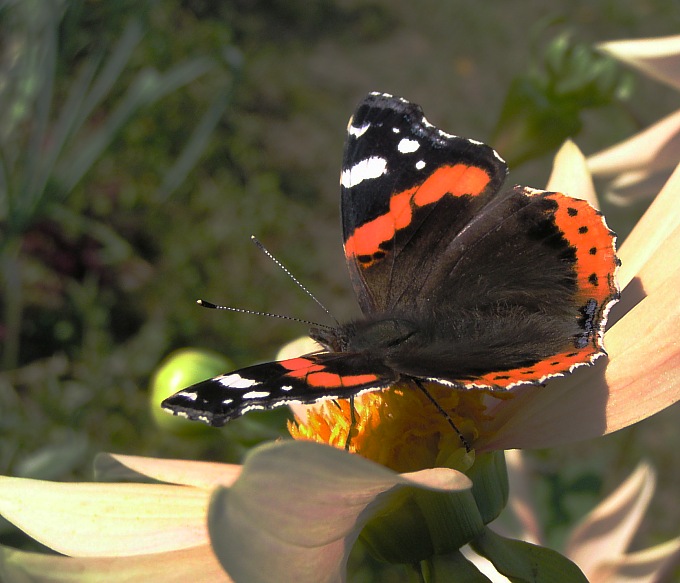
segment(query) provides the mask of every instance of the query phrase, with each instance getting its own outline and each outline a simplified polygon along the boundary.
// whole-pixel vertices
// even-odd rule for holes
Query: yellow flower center
[[[385,390],[365,393],[354,399],[355,412],[353,423],[349,400],[326,401],[308,408],[303,416],[297,415],[294,422],[289,422],[288,428],[293,438],[324,443],[344,449],[348,441],[348,431],[352,430],[348,450],[399,472],[405,472],[446,465],[451,456],[464,446],[446,418],[421,390],[410,384],[400,384]],[[458,390],[435,384],[428,384],[427,390],[471,444],[479,437],[483,421],[489,419],[485,414],[484,391]]]

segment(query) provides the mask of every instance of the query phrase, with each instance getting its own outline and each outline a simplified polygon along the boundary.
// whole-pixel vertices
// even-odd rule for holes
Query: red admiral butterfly
[[[560,376],[603,355],[602,339],[608,309],[617,300],[615,234],[608,229],[601,214],[582,200],[520,186],[500,190],[508,172],[505,162],[493,149],[483,143],[447,134],[427,122],[419,106],[387,94],[371,93],[359,105],[348,126],[341,177],[341,205],[345,254],[354,289],[364,317],[330,329],[311,329],[310,333],[326,350],[297,358],[252,366],[195,384],[166,399],[161,406],[169,412],[218,426],[253,409],[267,409],[292,403],[313,403],[322,399],[348,398],[405,381],[422,388],[422,382],[434,382],[461,389],[501,390]]]

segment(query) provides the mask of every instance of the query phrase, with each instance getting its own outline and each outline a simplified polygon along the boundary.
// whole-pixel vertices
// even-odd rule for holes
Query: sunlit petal
[[[582,153],[576,144],[568,139],[556,154],[551,175],[545,190],[562,192],[576,198],[584,199],[597,209],[599,206],[596,193],[586,161]]]
[[[653,257],[660,247],[676,236],[677,230],[680,225],[680,166],[678,166],[652,204],[621,246],[618,254],[622,262],[618,275],[619,284],[622,290],[626,287],[635,276],[641,271],[643,266]],[[668,256],[670,266],[677,266],[680,262],[677,256]]]
[[[58,483],[18,478],[0,477],[0,514],[41,543],[63,554],[74,556],[127,556],[169,551],[206,544],[208,537],[205,519],[210,491],[195,488],[150,484]]]
[[[638,170],[648,172],[659,169],[675,167],[680,159],[680,110],[671,114],[639,133],[617,144],[590,156],[587,161],[590,171],[595,175],[611,175]]]
[[[230,486],[241,473],[241,465],[227,464],[198,461],[175,460],[113,454],[99,454],[95,461],[95,471],[99,480],[114,481],[131,480],[142,476],[163,482],[211,489],[217,485]]]
[[[651,77],[680,89],[680,35],[662,37],[630,40],[614,41],[599,44],[598,48],[618,59],[640,70]]]
[[[308,336],[303,336],[286,344],[277,352],[276,360],[283,360],[315,352],[323,349],[322,346]]]

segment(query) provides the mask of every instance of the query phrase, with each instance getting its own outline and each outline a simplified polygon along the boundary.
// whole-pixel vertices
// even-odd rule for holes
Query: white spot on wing
[[[233,399],[229,398],[225,399],[222,402],[223,405],[229,405],[233,403]]]
[[[383,158],[374,156],[358,162],[354,166],[343,171],[341,175],[341,184],[346,188],[351,188],[368,179],[373,179],[379,177],[387,172],[387,161]]]
[[[366,123],[360,127],[356,127],[352,125],[349,125],[347,130],[349,135],[358,138],[364,134],[370,127],[371,123]]]
[[[294,388],[292,386],[288,385],[283,385],[285,386],[281,386],[280,389],[282,391],[290,391]]]
[[[219,383],[227,387],[236,388],[248,388],[259,383],[255,380],[242,377],[235,373],[233,373],[228,375],[220,377],[216,379]]]
[[[197,393],[192,391],[193,392],[185,391],[181,391],[175,396],[181,396],[186,398],[194,402],[197,398]]]
[[[287,399],[282,401],[281,402],[282,405],[303,405],[306,404],[302,401],[295,399]]]
[[[250,392],[243,394],[242,397],[244,399],[250,399],[265,398],[271,395],[269,391],[250,391]]]
[[[171,413],[176,416],[181,417],[186,419],[190,419],[187,413],[183,411],[176,411],[172,409],[168,408],[163,408],[164,411]]]
[[[243,414],[253,410],[262,410],[267,408],[260,404],[256,404],[254,405],[250,405],[244,406],[240,409],[240,413]],[[273,405],[276,406],[278,405]]]
[[[398,151],[405,154],[408,153],[412,153],[416,151],[420,148],[420,144],[418,141],[406,138],[403,138],[399,143],[397,147]]]
[[[416,169],[418,170],[422,170],[426,165],[425,161],[423,160],[419,160],[415,165]]]

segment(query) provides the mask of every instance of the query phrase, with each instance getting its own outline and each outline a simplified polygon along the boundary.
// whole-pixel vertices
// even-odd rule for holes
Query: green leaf
[[[476,566],[470,561],[460,552],[456,552],[448,555],[444,555],[434,556],[421,564],[424,579],[428,583],[449,583],[453,581],[457,583],[490,583],[491,580],[478,570]]]
[[[486,528],[484,532],[471,543],[472,548],[479,554],[487,558],[498,571],[514,583],[588,583],[587,579],[578,566],[571,561],[554,550],[542,547],[522,541],[505,538]]]
[[[211,105],[199,121],[181,154],[173,166],[165,175],[160,190],[161,199],[166,200],[184,180],[199,159],[204,150],[209,139],[220,120],[233,94],[234,82],[229,82],[218,92]]]

